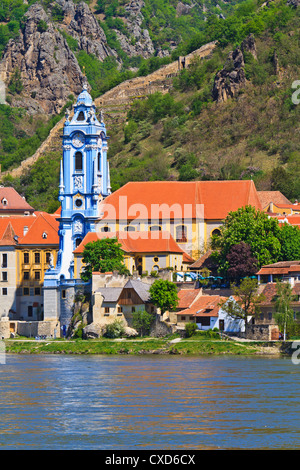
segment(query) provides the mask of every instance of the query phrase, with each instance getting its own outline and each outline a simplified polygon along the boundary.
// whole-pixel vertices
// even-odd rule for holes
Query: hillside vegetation
[[[84,66],[95,97],[125,78],[149,73],[165,63],[190,52],[210,41],[218,41],[218,46],[209,58],[194,61],[192,65],[173,78],[173,89],[164,95],[157,93],[134,102],[124,121],[111,119],[106,123],[110,140],[109,152],[112,185],[114,190],[129,181],[148,180],[243,179],[253,178],[258,189],[280,190],[290,199],[300,198],[299,167],[300,152],[298,132],[299,128],[299,105],[293,103],[292,95],[295,91],[291,86],[300,76],[299,23],[299,9],[282,1],[264,3],[253,0],[248,0],[237,5],[228,4],[229,15],[225,20],[212,9],[217,7],[211,4],[211,11],[205,21],[198,16],[193,22],[187,14],[186,19],[192,29],[166,56],[147,59],[132,57],[123,60],[123,69],[118,68],[110,57],[101,63],[93,57],[78,51],[79,63]],[[2,183],[14,185],[36,209],[51,210],[57,206],[58,167],[60,149],[45,157],[42,162],[37,162],[31,170],[18,179],[7,178]],[[224,102],[214,101],[213,90],[216,73],[226,67],[231,71],[232,64],[227,59],[229,53],[241,44],[250,33],[254,34],[256,49],[256,60],[250,53],[244,52],[244,68],[246,81],[235,96]],[[155,16],[145,14],[144,20],[159,50],[168,45],[167,24],[172,25],[174,18],[173,12],[175,1],[145,1],[145,8],[156,8],[160,13]],[[110,19],[119,18],[122,2],[103,2],[98,2],[98,10],[108,29]],[[16,138],[16,125],[5,138]],[[118,6],[118,16],[109,7],[114,4]],[[44,178],[39,178],[39,171],[43,171]],[[161,35],[156,33],[160,24]],[[174,23],[174,30],[181,26]],[[135,60],[136,69],[131,69]]]
[[[289,198],[298,199],[300,195],[299,174],[300,151],[298,134],[299,126],[299,106],[292,101],[293,83],[300,76],[299,23],[299,12],[283,3],[274,3],[265,8],[257,9],[256,2],[249,1],[239,6],[229,26],[234,25],[234,33],[229,29],[218,33],[224,45],[220,45],[210,58],[195,62],[188,70],[184,70],[173,80],[173,90],[166,95],[156,94],[135,102],[127,115],[126,125],[117,129],[111,129],[110,156],[113,183],[117,188],[130,180],[167,179],[194,180],[253,178],[258,188],[280,190]],[[250,32],[254,32],[257,52],[257,60],[250,54],[244,54],[247,83],[233,99],[218,103],[213,101],[212,92],[215,75],[225,64],[228,53]],[[224,33],[236,40],[229,44]]]

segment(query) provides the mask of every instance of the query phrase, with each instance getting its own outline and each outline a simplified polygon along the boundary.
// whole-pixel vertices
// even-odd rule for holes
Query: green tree
[[[277,291],[277,296],[275,305],[276,309],[275,320],[281,330],[283,330],[284,339],[285,341],[288,327],[292,326],[294,322],[294,313],[291,307],[291,302],[293,301],[294,297],[292,293],[292,286],[288,283],[281,282],[277,281],[276,289]]]
[[[256,258],[258,267],[276,262],[280,257],[281,252],[280,233],[280,227],[276,218],[269,218],[267,214],[250,206],[246,206],[228,214],[223,225],[220,230],[220,235],[212,237],[213,256],[219,265],[221,270],[226,272],[229,266],[227,256],[230,252],[232,246],[243,242],[249,245],[251,249],[252,256]]]
[[[221,303],[222,310],[226,312],[230,316],[235,319],[244,320],[246,326],[247,325],[249,318],[257,315],[260,311],[260,303],[264,300],[264,296],[262,294],[258,294],[257,290],[258,288],[258,283],[256,279],[246,278],[238,285],[231,285],[233,292],[233,296]]]
[[[281,245],[281,253],[280,260],[285,261],[289,261],[296,260],[300,259],[300,231],[298,226],[294,226],[284,223],[281,228],[279,237]]]
[[[148,334],[149,334],[150,329],[152,322],[153,324],[154,317],[153,315],[145,310],[139,310],[133,313],[133,327],[139,332],[140,336],[144,336]]]
[[[150,294],[150,301],[161,310],[161,315],[168,310],[173,310],[177,305],[179,300],[177,292],[177,288],[175,284],[167,280],[157,279],[152,285],[149,290]]]
[[[117,271],[121,274],[130,274],[124,264],[124,253],[121,248],[121,245],[116,238],[104,238],[96,241],[87,243],[85,246],[83,254],[83,262],[85,265],[81,274],[81,278],[86,282],[92,277],[92,272],[95,271],[104,273],[105,272]]]
[[[196,323],[186,323],[185,326],[185,333],[186,337],[190,337],[194,335],[197,329],[197,327]]]

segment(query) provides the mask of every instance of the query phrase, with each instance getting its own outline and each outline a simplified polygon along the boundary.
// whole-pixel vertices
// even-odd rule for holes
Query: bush
[[[120,320],[115,320],[114,322],[107,325],[106,326],[106,330],[104,336],[108,338],[117,338],[121,337],[124,333],[125,331],[123,322]]]
[[[185,326],[185,333],[188,338],[194,335],[197,329],[197,327],[196,323],[187,323]]]
[[[133,327],[139,332],[140,336],[143,336],[149,334],[150,329],[154,319],[154,316],[150,313],[144,310],[140,311],[138,311],[133,313]]]

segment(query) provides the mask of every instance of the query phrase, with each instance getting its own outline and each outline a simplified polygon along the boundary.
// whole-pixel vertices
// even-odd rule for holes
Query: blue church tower
[[[74,278],[73,252],[88,232],[94,232],[96,222],[99,217],[99,202],[111,193],[110,182],[109,165],[107,159],[107,134],[101,111],[99,120],[96,115],[96,109],[92,99],[87,90],[87,85],[84,85],[83,90],[78,97],[74,109],[74,116],[70,119],[70,113],[66,113],[66,119],[63,130],[62,140],[63,156],[60,169],[59,198],[61,205],[61,212],[59,230],[59,250],[55,267],[50,265],[50,269],[45,273],[44,282],[44,318],[59,318],[62,313],[62,304],[59,300],[61,292],[82,282]]]
[[[73,251],[81,242],[87,233],[95,231],[95,223],[98,218],[98,203],[111,193],[110,185],[109,168],[107,160],[107,139],[106,130],[101,114],[99,121],[96,116],[96,109],[92,99],[85,86],[74,107],[74,116],[70,121],[68,115],[65,123],[62,137],[63,157],[61,164],[61,169],[59,191],[59,199],[61,203],[61,212],[59,233],[60,241],[58,260],[56,268],[59,272],[59,277],[69,279],[73,277],[72,267]]]

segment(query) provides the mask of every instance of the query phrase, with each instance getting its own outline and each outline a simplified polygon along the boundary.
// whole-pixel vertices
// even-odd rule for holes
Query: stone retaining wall
[[[17,321],[17,335],[28,337],[45,336],[49,338],[60,337],[60,326],[59,322],[55,321],[39,321],[25,322]]]

